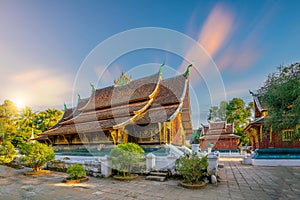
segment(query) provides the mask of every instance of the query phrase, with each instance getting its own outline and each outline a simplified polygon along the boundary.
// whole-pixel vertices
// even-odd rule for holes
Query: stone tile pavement
[[[165,182],[146,181],[144,176],[138,179],[130,182],[124,182],[116,181],[110,178],[93,178],[92,176],[88,182],[75,185],[67,185],[60,182],[67,175],[63,173],[54,172],[49,175],[37,177],[32,177],[24,176],[23,172],[29,169],[17,170],[0,165],[0,200],[4,200],[31,199],[35,200],[70,199],[74,200],[81,199],[100,199],[104,200],[119,199],[147,199],[151,200],[160,199],[181,199],[231,199],[235,200],[250,199],[300,199],[300,167],[261,167],[257,166],[241,165],[239,161],[223,161],[225,167],[220,170],[221,181],[215,185],[209,184],[204,189],[198,190],[189,190],[178,186],[179,180],[171,179]]]

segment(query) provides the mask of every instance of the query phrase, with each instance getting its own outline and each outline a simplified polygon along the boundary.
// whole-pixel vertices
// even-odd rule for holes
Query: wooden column
[[[110,130],[110,133],[113,140],[114,145],[116,145],[117,141],[117,130]]]
[[[270,126],[270,137],[269,141],[272,142],[272,126]]]
[[[125,129],[121,132],[123,132],[123,140],[124,144],[128,143],[128,130]]]
[[[163,138],[162,134],[163,136],[162,130],[163,132],[161,125],[161,124],[159,121],[158,124],[159,136],[159,140],[160,144],[161,144],[163,140],[162,136]]]
[[[260,142],[262,142],[263,136],[263,132],[262,134],[263,130],[262,125],[260,127]]]

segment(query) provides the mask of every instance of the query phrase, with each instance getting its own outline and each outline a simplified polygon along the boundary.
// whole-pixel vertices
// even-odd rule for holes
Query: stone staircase
[[[168,173],[169,172],[155,171],[151,171],[147,177],[146,176],[146,180],[150,180],[163,182],[167,179]]]

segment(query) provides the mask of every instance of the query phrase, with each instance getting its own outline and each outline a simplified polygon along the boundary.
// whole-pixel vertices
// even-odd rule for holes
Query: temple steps
[[[150,180],[164,182],[166,179],[168,175],[168,173],[167,172],[163,172],[151,171],[147,177],[146,176],[146,180]]]

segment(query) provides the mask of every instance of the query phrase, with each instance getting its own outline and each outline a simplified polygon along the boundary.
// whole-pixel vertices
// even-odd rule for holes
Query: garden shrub
[[[69,176],[68,179],[73,180],[77,180],[85,177],[86,176],[86,172],[83,166],[84,165],[76,164],[68,167],[66,172]]]
[[[192,154],[188,154],[176,160],[175,167],[175,168],[180,174],[183,178],[183,182],[189,184],[200,184],[207,175],[207,171],[208,163],[207,157],[200,157],[195,153]]]
[[[37,142],[33,143],[29,143],[22,146],[20,153],[24,155],[24,156],[19,159],[24,162],[27,165],[32,168],[34,172],[40,171],[44,166],[47,162],[49,162],[54,159],[55,156],[53,148],[41,143]]]
[[[144,154],[144,150],[137,144],[133,143],[128,143],[124,144],[120,144],[113,149],[111,150],[110,155],[112,159],[112,163],[113,169],[115,169],[123,176],[129,176],[132,171],[133,167],[137,165],[140,161],[142,158]]]
[[[0,163],[8,163],[13,160],[14,157],[16,156],[16,152],[13,145],[12,146],[11,142],[7,141],[1,145],[0,146]]]

